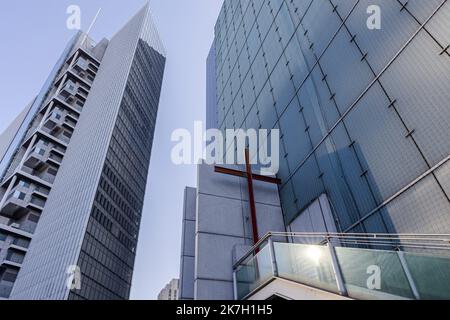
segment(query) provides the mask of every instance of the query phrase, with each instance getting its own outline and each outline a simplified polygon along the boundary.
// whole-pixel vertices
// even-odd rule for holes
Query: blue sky
[[[171,163],[170,152],[173,145],[169,138],[173,130],[179,128],[193,129],[194,120],[205,120],[205,64],[207,55],[213,39],[214,25],[223,0],[151,0],[152,14],[167,52],[167,62],[154,143],[136,263],[131,299],[155,299],[159,291],[171,278],[178,277],[179,265],[183,192],[185,186],[196,186],[196,168],[192,166],[176,166]],[[147,0],[16,0],[2,2],[0,14],[0,36],[2,43],[0,85],[0,133],[4,130],[13,119],[38,92],[74,31],[66,29],[66,8],[73,4],[80,5],[82,12],[82,29],[86,30],[98,9],[103,9],[90,35],[97,41],[104,37],[109,38],[125,24],[131,16],[145,4]]]

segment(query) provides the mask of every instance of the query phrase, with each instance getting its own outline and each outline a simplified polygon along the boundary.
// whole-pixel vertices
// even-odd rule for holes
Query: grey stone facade
[[[247,179],[222,174],[214,172],[214,166],[202,164],[198,166],[198,184],[197,189],[188,188],[185,193],[182,254],[181,285],[181,297],[187,299],[208,300],[233,299],[233,280],[232,269],[233,265],[253,244],[248,196]],[[285,231],[284,223],[279,201],[277,186],[255,181],[254,187],[259,237],[263,236],[270,231]],[[235,169],[243,169],[236,166]],[[194,207],[194,196],[196,205]]]

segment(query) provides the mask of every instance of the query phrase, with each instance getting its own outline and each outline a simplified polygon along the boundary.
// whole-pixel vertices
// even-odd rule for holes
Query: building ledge
[[[6,231],[10,233],[15,234],[31,239],[33,236],[33,234],[27,232],[13,227],[2,224],[0,224],[0,229]]]
[[[276,296],[286,300],[353,300],[353,299],[308,286],[292,281],[276,277],[274,277],[261,286],[251,294],[244,300],[269,300],[273,297]]]

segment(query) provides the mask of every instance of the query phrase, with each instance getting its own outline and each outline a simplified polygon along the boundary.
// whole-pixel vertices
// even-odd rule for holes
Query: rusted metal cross
[[[245,172],[217,166],[215,166],[215,172],[235,176],[245,178],[247,178],[249,199],[249,204],[251,213],[253,240],[255,244],[259,242],[259,236],[258,232],[256,210],[253,185],[253,180],[261,181],[274,184],[281,184],[281,180],[276,178],[255,174],[252,173],[251,165],[250,162],[249,149],[245,149],[245,154],[246,170]]]

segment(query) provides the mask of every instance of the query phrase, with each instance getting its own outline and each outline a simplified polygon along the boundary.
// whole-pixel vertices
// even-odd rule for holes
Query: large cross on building
[[[278,185],[281,184],[281,180],[279,179],[257,174],[252,173],[252,170],[250,162],[249,150],[245,148],[245,154],[246,170],[245,172],[217,166],[215,166],[215,172],[239,177],[246,178],[248,183],[249,205],[251,213],[253,240],[255,244],[259,242],[259,235],[258,231],[257,222],[256,208],[254,194],[253,184],[253,180],[261,181]]]

